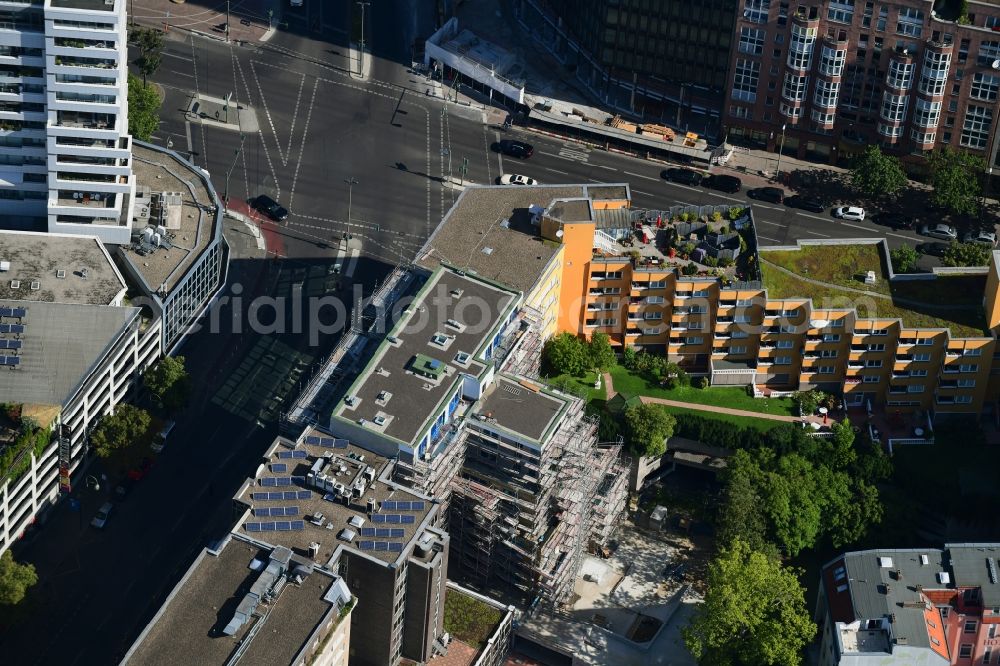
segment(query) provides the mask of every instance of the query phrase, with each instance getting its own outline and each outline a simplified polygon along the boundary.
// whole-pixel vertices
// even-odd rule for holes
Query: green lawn
[[[589,371],[579,378],[571,375],[565,374],[543,379],[544,382],[553,386],[560,388],[564,386],[571,392],[580,394],[586,398],[587,402],[595,400],[604,400],[606,397],[606,388],[602,382],[601,389],[595,389],[594,385],[597,376],[594,371]]]
[[[711,387],[700,389],[689,386],[667,389],[630,372],[622,366],[617,366],[611,370],[615,390],[626,395],[641,395],[698,404],[730,408],[763,413],[795,416],[795,406],[789,398],[755,398],[747,395],[744,387]],[[704,416],[721,417],[715,412],[701,412]]]
[[[482,648],[503,617],[501,611],[475,598],[452,589],[448,589],[445,596],[444,627],[446,631],[456,638],[478,650]]]
[[[776,427],[786,424],[786,422],[776,420],[760,418],[736,416],[709,411],[687,408],[683,408],[663,405],[663,408],[672,414],[679,414],[683,413],[698,416],[709,419],[731,423],[739,426],[753,428],[762,432],[768,431]]]
[[[852,246],[808,246],[792,251],[761,251],[764,288],[771,299],[810,298],[816,308],[856,308],[860,317],[901,319],[905,326],[928,328],[948,328],[958,337],[979,337],[984,335],[985,319],[980,300],[985,286],[985,276],[940,276],[933,280],[909,281],[889,283],[876,245],[856,245]],[[862,277],[867,270],[874,270],[879,278],[875,285],[865,285]],[[840,288],[847,287],[894,298],[869,297]],[[794,276],[775,269],[767,262],[794,272]],[[814,284],[801,278],[823,281],[825,285]],[[941,306],[964,308],[947,310]]]

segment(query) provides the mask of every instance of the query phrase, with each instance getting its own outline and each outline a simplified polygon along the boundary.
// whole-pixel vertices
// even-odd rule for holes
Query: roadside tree
[[[920,256],[911,245],[903,245],[890,251],[890,258],[894,273],[910,273],[914,271]]]
[[[624,424],[627,438],[632,451],[637,455],[651,457],[661,456],[666,450],[665,440],[672,435],[676,422],[675,418],[661,405],[640,403],[627,408],[624,414]]]
[[[864,152],[855,162],[850,174],[851,182],[854,188],[866,196],[872,198],[895,194],[907,185],[908,179],[898,159],[892,156],[884,155],[876,145],[869,145]]]
[[[583,340],[568,332],[564,332],[552,337],[545,343],[542,353],[542,368],[548,374],[553,375],[568,374],[574,376],[581,376],[591,364],[588,351]]]
[[[709,566],[706,598],[682,633],[686,645],[698,662],[707,666],[736,666],[749,664],[772,666],[796,666],[801,663],[803,649],[818,631],[806,607],[804,591],[798,580],[801,571],[783,567],[778,558],[754,550],[744,541],[738,539],[722,550]]]
[[[168,357],[162,359],[144,374],[144,386],[157,396],[163,407],[169,411],[173,411],[183,406],[189,397],[191,388],[191,381],[185,367],[185,360],[184,356]]]
[[[142,437],[149,431],[151,420],[149,413],[142,409],[126,403],[118,404],[115,413],[103,417],[91,435],[90,441],[99,456],[105,458],[110,456],[114,451],[126,448]]]
[[[128,81],[128,121],[130,134],[139,140],[148,141],[159,127],[161,101],[155,89],[146,86],[135,76],[130,74]]]
[[[15,561],[11,550],[6,550],[0,558],[0,605],[14,605],[19,603],[24,597],[28,589],[37,583],[38,578],[33,565],[29,564],[21,564]]]
[[[979,243],[962,243],[954,242],[949,244],[942,258],[942,264],[951,267],[965,267],[986,266],[990,258],[992,248],[985,244]]]
[[[984,161],[977,156],[964,152],[956,151],[949,148],[932,151],[929,161],[933,191],[932,200],[936,204],[956,214],[971,215],[977,211],[981,192],[979,177],[985,166]]]

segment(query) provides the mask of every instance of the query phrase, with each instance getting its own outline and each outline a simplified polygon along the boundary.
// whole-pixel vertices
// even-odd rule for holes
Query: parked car
[[[130,480],[137,481],[142,480],[151,471],[153,464],[152,459],[148,457],[144,457],[140,465],[128,471],[127,475]]]
[[[915,224],[914,218],[897,213],[882,213],[875,216],[873,220],[876,224],[899,230],[909,230],[914,228]]]
[[[954,241],[958,239],[958,232],[953,226],[941,223],[922,226],[919,233],[923,235],[948,241]]]
[[[694,186],[701,184],[703,177],[701,173],[693,170],[681,168],[669,168],[660,173],[665,180],[682,184]]]
[[[709,188],[728,193],[738,193],[742,188],[742,181],[737,177],[729,175],[717,174],[712,174],[702,180],[701,184]]]
[[[506,185],[523,185],[528,186],[537,185],[538,183],[535,179],[519,174],[503,174],[500,179],[500,183]]]
[[[530,158],[533,154],[533,147],[525,142],[514,140],[501,140],[498,144],[498,151],[505,155],[522,159]]]
[[[91,521],[91,526],[102,530],[106,525],[113,507],[112,503],[106,501],[100,508],[95,516]]]
[[[985,244],[995,248],[997,242],[996,233],[987,231],[968,232],[962,240],[966,243],[972,243]]]
[[[115,487],[113,493],[116,500],[122,501],[130,494],[135,485],[135,481],[127,477],[126,477]]]
[[[865,210],[863,208],[855,206],[841,206],[843,207],[838,207],[833,210],[833,216],[840,219],[855,221],[864,221],[866,214]]]
[[[820,213],[825,212],[826,207],[818,198],[798,195],[794,195],[784,199],[784,204],[789,207],[796,208],[816,213]]]
[[[761,187],[748,190],[747,195],[752,198],[773,203],[781,204],[784,199],[784,192],[781,188],[773,187]]]
[[[915,248],[918,253],[939,257],[943,257],[949,246],[949,243],[937,242],[927,242],[916,245]]]
[[[274,221],[280,222],[286,220],[288,216],[288,210],[266,195],[261,195],[254,199],[253,204],[254,209],[268,216]]]
[[[158,453],[162,452],[166,445],[166,441],[176,424],[171,420],[166,423],[163,428],[154,439],[151,445],[151,449],[155,452]]]

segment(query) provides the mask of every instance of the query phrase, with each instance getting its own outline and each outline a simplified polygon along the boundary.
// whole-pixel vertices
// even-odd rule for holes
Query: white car
[[[988,245],[994,248],[997,244],[996,233],[985,231],[980,231],[978,232],[969,232],[963,239],[965,243],[976,243]]]
[[[102,530],[106,525],[113,507],[113,506],[110,502],[106,502],[101,506],[96,515],[92,520],[90,524],[94,527]]]
[[[838,207],[833,210],[833,216],[845,220],[860,221],[864,221],[866,214],[865,210],[863,208],[854,206],[847,206],[845,207]]]
[[[518,185],[533,186],[539,183],[534,179],[523,175],[515,174],[503,174],[500,179],[500,183],[504,185]]]
[[[958,233],[955,228],[946,224],[941,223],[932,225],[924,225],[919,231],[923,235],[947,241],[954,241],[958,239]]]

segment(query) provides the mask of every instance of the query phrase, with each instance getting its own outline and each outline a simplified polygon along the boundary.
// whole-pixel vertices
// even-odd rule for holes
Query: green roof
[[[933,278],[890,282],[879,243],[860,243],[852,245],[803,245],[797,250],[760,250],[764,286],[770,299],[811,299],[815,309],[856,309],[860,319],[878,318],[899,319],[906,328],[946,328],[956,337],[983,337],[987,335],[985,316],[981,305],[986,283],[986,274],[940,275]],[[873,270],[878,278],[874,285],[865,285],[864,275]]]

